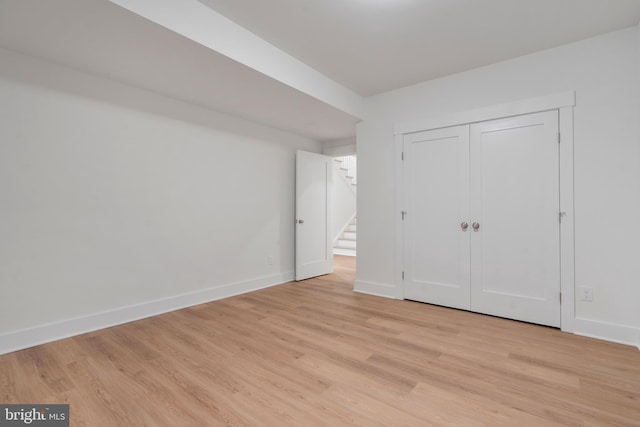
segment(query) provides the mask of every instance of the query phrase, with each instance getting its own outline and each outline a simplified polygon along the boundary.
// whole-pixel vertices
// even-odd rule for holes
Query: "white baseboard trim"
[[[288,282],[294,280],[294,271],[290,271],[281,273],[223,285],[188,293],[141,303],[70,319],[55,322],[6,333],[0,335],[0,355],[46,343],[94,331],[181,309],[269,287]]]
[[[398,295],[399,291],[396,286],[387,284],[365,281],[360,280],[356,280],[354,284],[354,291],[360,293],[383,297],[395,299],[402,299],[400,295]]]
[[[637,347],[640,351],[640,328],[636,328],[628,326],[576,317],[574,325],[574,334],[587,337],[594,338],[617,343]]]
[[[631,346],[636,347],[640,350],[640,328],[606,322],[598,321],[582,318],[576,318],[574,321],[574,329],[572,333],[578,335]],[[395,299],[402,299],[401,290],[394,285],[358,280],[356,280],[354,286],[354,292]]]

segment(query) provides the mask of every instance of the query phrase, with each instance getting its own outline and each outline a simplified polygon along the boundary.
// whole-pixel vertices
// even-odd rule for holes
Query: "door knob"
[[[304,220],[300,219],[299,218],[296,222],[299,224],[303,224],[304,222]]]
[[[468,223],[466,222],[462,222],[460,225],[462,230],[465,231],[468,229]]]
[[[478,222],[474,222],[472,225],[472,227],[474,231],[478,231],[480,227],[480,224]]]

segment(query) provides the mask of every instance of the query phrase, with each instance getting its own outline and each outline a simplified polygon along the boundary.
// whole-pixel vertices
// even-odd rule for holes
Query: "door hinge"
[[[559,300],[561,304],[562,302],[562,294],[560,291],[559,296]]]
[[[557,142],[560,143],[561,143],[561,134],[562,133],[558,132],[557,137]]]
[[[562,223],[562,218],[567,215],[565,211],[561,211],[560,213],[559,211],[559,223]]]
[[[405,278],[405,273],[403,270],[402,275],[402,280],[406,279]]]
[[[407,211],[401,211],[402,218],[403,222],[405,219],[406,214],[407,216]]]
[[[404,152],[401,152],[401,160],[405,161],[404,160]]]

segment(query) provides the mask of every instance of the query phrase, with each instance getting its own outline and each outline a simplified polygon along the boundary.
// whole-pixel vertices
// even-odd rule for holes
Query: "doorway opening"
[[[333,255],[355,257],[357,253],[357,159],[355,155],[333,157],[334,174],[333,185],[333,234],[334,238],[333,245]]]

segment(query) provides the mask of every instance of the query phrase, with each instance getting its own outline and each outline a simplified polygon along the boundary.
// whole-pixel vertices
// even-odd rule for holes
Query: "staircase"
[[[356,248],[357,218],[354,217],[340,237],[334,246],[333,254],[337,255],[356,256]]]
[[[356,256],[356,240],[357,220],[354,212],[354,216],[342,232],[335,242],[333,252],[336,255]],[[357,190],[357,160],[355,156],[343,156],[334,158],[338,170],[355,196]]]
[[[338,165],[340,171],[343,177],[351,184],[354,191],[356,191],[357,187],[357,161],[355,156],[342,156],[334,158],[334,160]]]

